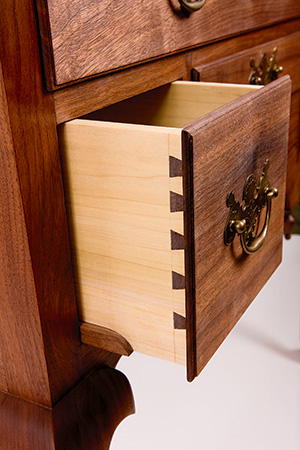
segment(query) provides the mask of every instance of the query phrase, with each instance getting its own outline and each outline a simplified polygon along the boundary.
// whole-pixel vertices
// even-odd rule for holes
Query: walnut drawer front
[[[88,0],[81,2],[77,0],[66,0],[62,3],[55,0],[37,0],[44,60],[46,64],[45,74],[50,88],[81,79],[135,64],[217,40],[298,17],[300,13],[300,3],[294,0],[261,0],[257,2],[242,0],[235,2],[228,0],[217,1],[208,0],[202,9],[187,16],[181,12],[178,0],[163,0],[154,2],[139,0],[130,3],[105,0],[100,1]]]
[[[269,58],[274,48],[277,48],[276,60],[279,66],[282,66],[283,70],[282,75],[288,74],[292,80],[292,89],[294,93],[300,89],[300,75],[299,71],[300,59],[300,31],[290,35],[266,42],[260,45],[248,48],[244,50],[214,61],[204,64],[198,66],[193,69],[193,80],[203,81],[225,83],[248,83],[249,76],[251,71],[250,62],[251,57],[255,58],[255,63],[258,67],[262,56],[265,52]]]
[[[126,338],[135,350],[186,365],[189,380],[193,379],[202,369],[281,261],[290,91],[290,79],[285,77],[262,88],[211,83],[177,82],[110,107],[86,118],[72,121],[61,126],[59,130],[79,310],[81,320],[114,330]],[[259,179],[265,160],[270,159],[268,177],[279,193],[272,205],[272,214],[266,239],[261,249],[251,256],[244,253],[237,238],[229,247],[224,244],[223,233],[228,214],[226,195],[232,190],[241,201],[244,183],[248,175],[253,174]]]

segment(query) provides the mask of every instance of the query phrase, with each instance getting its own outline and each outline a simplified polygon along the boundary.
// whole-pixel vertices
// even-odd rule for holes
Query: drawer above
[[[203,368],[281,261],[285,189],[286,156],[291,85],[287,76],[263,88],[192,82],[177,82],[97,112],[88,118],[75,120],[60,126],[59,132],[80,317],[82,321],[115,330],[130,343],[134,350],[187,365],[188,380],[192,380]],[[224,242],[224,232],[229,212],[227,196],[233,191],[237,201],[241,202],[245,181],[249,175],[254,175],[258,184],[267,159],[269,163],[267,176],[272,186],[278,188],[278,197],[273,199],[270,222],[264,243],[258,251],[249,255],[242,249],[238,235],[228,246]],[[257,235],[264,229],[266,210],[271,213],[268,200],[262,210],[259,230],[252,232]],[[256,204],[254,182],[253,176],[248,183],[252,203]],[[246,245],[251,247],[253,238],[249,238]]]
[[[37,0],[46,79],[48,87],[52,89],[58,86],[88,77],[129,66],[231,36],[239,34],[294,18],[300,16],[300,3],[294,0],[261,0],[256,2],[247,0],[232,1],[228,0],[217,1],[213,0],[206,0],[203,8],[189,15],[182,13],[178,0],[143,1],[139,0],[133,2],[101,0],[103,1],[86,0],[82,2],[78,0],[65,0],[61,2],[54,0]]]

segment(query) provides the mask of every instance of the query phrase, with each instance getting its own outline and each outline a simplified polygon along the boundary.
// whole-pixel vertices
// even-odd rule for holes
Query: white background
[[[136,414],[125,419],[116,430],[111,446],[111,450],[184,450],[188,449],[221,450],[300,450],[300,353],[299,336],[300,302],[300,235],[294,235],[290,241],[284,241],[283,262],[198,378],[191,384],[186,382],[185,368],[180,366],[136,353],[128,358],[123,357],[117,367],[128,377],[133,390],[136,406]]]

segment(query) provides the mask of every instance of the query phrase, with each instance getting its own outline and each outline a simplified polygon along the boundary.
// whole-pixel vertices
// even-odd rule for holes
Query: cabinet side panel
[[[6,391],[7,393],[8,386],[7,388],[7,383],[6,378],[5,369],[3,364],[1,352],[0,353],[0,390],[2,391]]]
[[[0,64],[0,199],[0,302],[1,310],[0,319],[0,343],[1,347],[0,372],[1,387],[7,387],[7,391],[18,396],[25,396],[31,400],[49,405],[50,395],[44,353],[44,347],[41,335],[41,325],[38,319],[38,309],[35,294],[34,283],[21,198],[14,155],[11,131],[8,119],[8,113],[1,68]]]
[[[12,302],[8,305],[11,309],[14,302],[19,304],[14,309],[15,317],[9,317],[1,310],[1,320],[6,321],[8,348],[3,345],[2,356],[8,377],[8,368],[12,371],[10,376],[17,395],[35,402],[50,405],[54,404],[80,380],[86,371],[99,360],[94,351],[85,351],[85,346],[80,345],[79,328],[72,269],[56,124],[52,94],[47,93],[44,88],[41,70],[41,58],[37,32],[35,4],[32,0],[0,2],[0,55],[7,106],[4,116],[9,120],[12,144],[11,151],[17,171],[7,168],[3,167],[3,188],[8,189],[7,180],[15,182],[19,190],[11,196],[12,205],[1,203],[2,208],[9,208],[11,215],[11,231],[7,220],[2,223],[8,233],[16,232],[14,239],[5,238],[5,234],[1,234],[4,246],[15,245],[19,254],[4,260],[9,265],[13,276],[19,276],[18,292],[13,291],[13,278],[6,274],[3,279],[4,289],[0,290],[1,302]],[[4,352],[11,348],[10,333],[21,336],[20,345],[25,349],[17,348],[23,356],[19,359],[12,351],[8,365]],[[36,374],[43,369],[50,385],[50,399],[47,386],[41,394]],[[30,366],[31,382],[22,380],[26,376],[21,363],[23,357]],[[35,330],[41,325],[41,336],[37,337]],[[22,265],[26,265],[28,273],[21,273]],[[4,164],[6,152],[1,152]],[[27,299],[26,294],[31,296],[32,302]],[[36,354],[33,360],[28,354]],[[22,202],[14,207],[14,202]],[[30,309],[35,302],[34,311]],[[43,355],[39,354],[41,346]],[[47,367],[43,366],[45,358]],[[4,292],[11,290],[9,295]]]

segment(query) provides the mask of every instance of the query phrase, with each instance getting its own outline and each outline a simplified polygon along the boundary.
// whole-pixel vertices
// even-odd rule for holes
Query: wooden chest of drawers
[[[270,51],[273,40],[278,46],[278,62],[287,67],[282,74],[290,73],[293,82],[292,125],[290,136],[288,194],[295,203],[299,171],[299,81],[294,57],[298,60],[298,36],[300,29],[300,3],[295,0],[253,2],[248,0],[236,2],[208,0],[202,9],[189,15],[184,14],[175,0],[156,2],[113,2],[37,0],[9,0],[0,3],[0,144],[1,148],[0,177],[1,209],[0,232],[1,267],[0,276],[0,386],[2,409],[6,398],[26,400],[49,412],[51,426],[39,423],[33,428],[33,415],[24,412],[21,433],[13,433],[13,427],[4,425],[6,448],[15,450],[22,440],[35,448],[43,435],[43,449],[57,448],[55,405],[72,392],[74,387],[98,365],[115,367],[121,352],[113,345],[118,333],[110,334],[110,346],[102,340],[92,339],[88,329],[79,326],[84,313],[78,288],[81,282],[74,272],[77,250],[70,251],[70,236],[73,243],[72,213],[67,216],[66,206],[68,178],[63,178],[61,163],[64,154],[58,140],[57,126],[63,125],[62,129],[76,128],[76,123],[66,123],[179,80],[191,81],[193,69],[210,71],[209,64],[221,67],[227,57],[237,56],[237,71],[242,70],[238,56],[254,49],[257,62],[260,52]],[[171,247],[166,254],[184,256],[184,266],[168,269],[170,288],[173,296],[172,272],[179,274],[180,289],[174,295],[180,299],[180,306],[166,308],[172,358],[176,359],[175,344],[183,345],[179,359],[186,358],[189,379],[193,378],[202,368],[280,261],[283,206],[287,110],[289,82],[284,78],[264,89],[256,90],[205,115],[194,116],[167,135],[176,141],[176,160],[182,156],[182,198],[184,209],[183,229],[172,227],[173,213],[169,212],[165,234]],[[244,256],[237,236],[231,246],[225,246],[222,235],[228,213],[225,196],[232,190],[241,203],[244,183],[251,173],[258,180],[262,173],[266,158],[270,158],[269,179],[280,195],[272,202],[272,214],[265,244],[255,255]],[[171,177],[165,174],[170,184],[175,183],[174,192],[180,195],[181,176]],[[155,321],[150,320],[149,336],[143,340],[143,351],[153,337]],[[23,408],[2,414],[1,423],[5,424]],[[101,317],[95,330],[114,328],[114,323],[104,322]],[[115,381],[118,396],[127,401],[124,385]],[[235,274],[237,281],[226,278],[228,268]],[[112,129],[117,126],[115,116],[100,119],[113,122]],[[170,189],[164,190],[167,208]],[[163,125],[157,135],[167,136]],[[124,416],[134,410],[124,407]],[[73,416],[67,408],[64,418]],[[118,332],[126,337],[126,331],[120,328]],[[171,230],[177,233],[173,242]],[[188,299],[182,305],[182,294]],[[79,407],[71,410],[76,415]],[[172,251],[172,245],[181,247]]]

